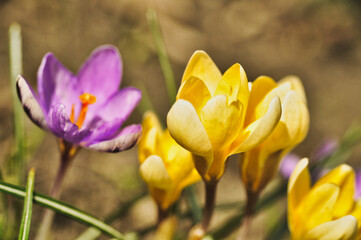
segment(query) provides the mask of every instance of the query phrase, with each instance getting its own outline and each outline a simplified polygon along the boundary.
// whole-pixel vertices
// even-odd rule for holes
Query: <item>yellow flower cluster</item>
[[[202,237],[209,224],[214,204],[214,196],[217,183],[224,173],[227,159],[232,154],[243,153],[240,163],[240,171],[245,184],[248,196],[255,197],[248,201],[256,201],[258,195],[277,172],[279,163],[285,154],[306,138],[309,126],[309,115],[305,93],[301,82],[296,76],[289,76],[277,82],[266,76],[259,77],[253,83],[249,83],[245,72],[240,64],[234,64],[222,74],[210,57],[203,51],[196,51],[192,56],[185,70],[175,102],[167,115],[168,130],[163,131],[158,120],[153,113],[147,113],[144,118],[143,125],[143,135],[139,144],[140,173],[149,186],[150,192],[160,209],[167,210],[179,197],[180,193],[184,187],[203,178],[206,188],[206,202],[202,225],[193,229],[202,231]],[[305,231],[315,227],[315,222],[324,220],[307,221],[296,214],[303,214],[300,194],[308,194],[305,187],[297,181],[298,185],[290,184],[290,201],[291,230],[295,239],[303,239]],[[330,210],[328,204],[325,209],[331,211],[333,217],[328,220],[345,215],[345,211]],[[354,205],[336,204],[350,212]],[[314,208],[307,205],[308,214],[313,214]],[[325,208],[320,201],[321,205],[316,207]],[[338,195],[333,195],[329,193],[336,199]],[[344,221],[350,221],[349,217]],[[299,192],[298,188],[304,191]]]
[[[183,147],[193,153],[195,166],[202,177],[207,182],[219,181],[225,170],[225,161],[229,155],[250,150],[264,141],[276,127],[280,119],[282,110],[280,98],[275,94],[271,99],[255,99],[260,107],[256,109],[257,106],[249,107],[250,94],[248,81],[245,72],[240,64],[234,64],[222,75],[210,57],[204,51],[196,51],[190,59],[183,76],[180,88],[178,92],[176,101],[168,113],[167,122],[171,136]],[[253,117],[246,117],[246,113],[250,113]]]
[[[361,239],[360,231],[361,227],[361,200],[355,201],[353,197],[355,189],[355,174],[353,170],[350,166],[343,164],[328,173],[322,177],[311,187],[311,183],[310,174],[308,168],[308,159],[304,158],[298,163],[289,180],[288,187],[288,224],[293,240],[318,240],[341,239],[345,240],[352,239]]]
[[[151,112],[147,112],[144,117],[142,125],[143,133],[138,146],[138,153],[140,164],[140,172],[142,177],[147,183],[149,187],[150,193],[155,201],[162,210],[166,210],[178,199],[181,192],[185,187],[198,181],[201,179],[194,167],[191,153],[179,146],[170,136],[168,130],[163,131],[161,126],[155,114]]]

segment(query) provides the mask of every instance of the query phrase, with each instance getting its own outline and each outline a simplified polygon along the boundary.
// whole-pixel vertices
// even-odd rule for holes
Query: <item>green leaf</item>
[[[35,170],[33,167],[29,172],[26,187],[26,189],[23,213],[18,240],[27,240],[29,237],[31,221],[32,213],[33,200],[33,196],[35,177]]]
[[[102,221],[91,215],[71,206],[59,201],[44,195],[34,192],[33,201],[37,204],[42,206],[53,210],[71,218],[79,222],[96,228],[100,230],[110,236],[117,239],[122,240],[128,239],[121,233],[112,227],[108,225]],[[0,191],[14,196],[21,199],[24,199],[26,195],[24,188],[11,184],[0,181]]]
[[[160,63],[163,73],[165,80],[170,103],[173,104],[175,101],[177,90],[175,83],[173,72],[168,57],[164,42],[162,36],[156,12],[150,9],[148,9],[146,14],[147,18],[150,28],[152,36],[157,52]]]
[[[265,239],[267,240],[280,239],[284,239],[284,236],[288,233],[287,218],[287,214],[285,213],[283,214],[282,214],[280,218],[275,222],[273,226],[268,233]]]
[[[185,195],[187,202],[187,203],[192,214],[194,224],[201,222],[202,210],[198,204],[196,198],[194,191],[194,186],[190,185],[192,186],[188,186],[184,191],[185,191]]]
[[[24,112],[22,106],[17,96],[16,87],[16,80],[18,75],[22,73],[23,69],[22,64],[22,47],[21,28],[18,23],[12,23],[9,29],[9,54],[10,76],[10,81],[12,92],[13,103],[14,119],[15,152],[12,160],[11,158],[9,164],[10,170],[10,177],[15,184],[23,184],[24,180],[25,172],[25,135]]]

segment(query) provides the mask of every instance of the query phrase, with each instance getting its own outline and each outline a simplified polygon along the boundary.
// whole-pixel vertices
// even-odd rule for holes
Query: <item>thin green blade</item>
[[[29,172],[26,187],[26,191],[25,196],[23,213],[18,240],[27,240],[29,237],[31,221],[32,213],[33,200],[33,196],[35,177],[35,170],[33,167]]]

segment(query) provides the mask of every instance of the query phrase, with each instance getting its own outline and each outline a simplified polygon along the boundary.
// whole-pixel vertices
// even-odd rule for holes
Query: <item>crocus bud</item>
[[[282,105],[282,113],[281,118],[277,126],[274,130],[263,143],[247,152],[242,157],[240,163],[240,168],[242,179],[245,184],[247,191],[257,195],[275,175],[278,170],[278,166],[280,161],[285,155],[305,138],[309,127],[309,114],[307,106],[305,94],[301,82],[297,77],[293,76],[286,77],[278,83],[269,77],[261,76],[255,80],[252,86],[246,119],[246,125],[263,115],[266,110],[265,109],[276,95],[280,98]]]

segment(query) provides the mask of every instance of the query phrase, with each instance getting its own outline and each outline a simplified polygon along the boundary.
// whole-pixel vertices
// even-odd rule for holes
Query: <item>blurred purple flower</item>
[[[103,46],[96,49],[82,66],[76,76],[68,70],[50,53],[46,54],[43,59],[38,71],[38,94],[35,93],[31,87],[22,76],[18,76],[17,87],[18,95],[25,111],[31,120],[40,127],[51,132],[69,144],[79,145],[100,151],[117,152],[131,148],[137,141],[141,133],[141,125],[137,124],[131,125],[121,129],[123,124],[141,99],[141,91],[135,88],[127,87],[119,90],[122,72],[122,63],[120,55],[117,49],[111,46]]]
[[[290,177],[299,160],[302,159],[297,155],[292,153],[288,153],[282,160],[280,166],[280,172],[283,177],[287,179]]]
[[[316,147],[310,159],[311,161],[316,162],[324,158],[329,156],[337,149],[339,144],[337,140],[332,138],[328,138],[324,140],[323,140],[320,145]],[[281,163],[280,168],[281,175],[286,178],[289,178],[293,170],[297,163],[301,158],[295,154],[291,153],[284,157]],[[315,174],[318,176],[321,174]],[[361,178],[360,180],[360,186],[361,184]]]
[[[329,156],[338,148],[339,144],[339,143],[336,139],[332,138],[325,138],[321,143],[314,151],[311,158],[313,161],[317,161]]]
[[[358,170],[356,173],[355,186],[355,190],[354,199],[359,199],[361,196],[361,170]]]

